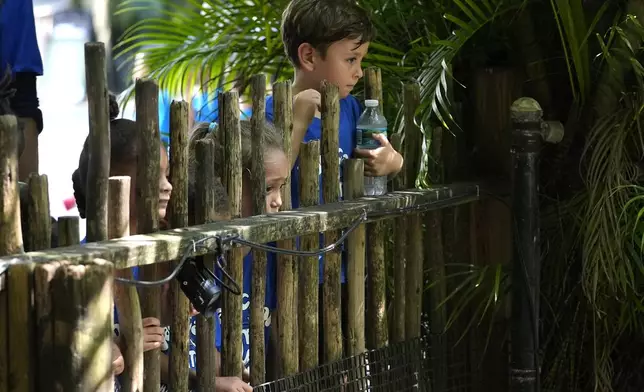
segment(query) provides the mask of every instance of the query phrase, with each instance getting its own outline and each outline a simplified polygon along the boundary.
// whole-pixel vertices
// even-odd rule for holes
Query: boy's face
[[[354,87],[363,76],[362,67],[361,62],[368,52],[369,42],[359,45],[361,40],[355,39],[345,39],[334,43],[329,46],[324,59],[318,53],[312,58],[311,70],[318,82],[326,80],[339,87],[340,98],[344,98],[349,95]]]

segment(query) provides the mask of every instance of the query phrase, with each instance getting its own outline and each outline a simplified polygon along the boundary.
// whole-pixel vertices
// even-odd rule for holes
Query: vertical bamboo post
[[[237,92],[231,91],[223,94],[223,106],[220,118],[224,137],[224,174],[224,185],[227,189],[230,203],[230,211],[232,219],[241,217],[242,183],[241,150],[241,132],[239,120],[239,98]],[[224,289],[223,296],[223,323],[222,375],[242,377],[241,339],[242,331],[242,298]],[[228,260],[228,271],[232,279],[242,287],[243,279],[243,251],[239,246],[229,251]]]
[[[250,301],[250,381],[251,385],[259,385],[264,383],[266,370],[265,357],[264,311],[266,292],[266,278],[267,256],[266,252],[259,250],[253,250],[252,283]],[[260,74],[252,77],[251,82],[252,113],[251,122],[251,147],[253,156],[250,174],[250,179],[253,203],[253,215],[262,215],[266,213],[265,207],[266,203],[266,194],[264,159],[264,134],[266,81],[265,76]],[[278,296],[278,307],[282,305]],[[278,287],[283,283],[279,281]]]
[[[322,101],[321,106],[322,136],[321,140],[322,154],[322,184],[324,203],[330,203],[338,201],[340,195],[338,151],[339,147],[339,92],[338,87],[325,81],[322,87]],[[341,252],[328,252],[324,257],[323,310],[324,358],[326,363],[338,360],[342,357],[341,300]],[[333,230],[324,233],[325,246],[335,243],[339,237],[339,231]]]
[[[318,364],[319,358],[319,328],[318,324],[319,316],[319,257],[300,257],[300,266],[299,313],[299,320],[300,328],[299,338],[300,368],[302,372],[315,368]],[[300,150],[300,187],[299,191],[301,208],[319,204],[319,195],[320,145],[319,141],[312,141],[308,143],[302,143]],[[313,251],[319,248],[320,237],[318,233],[301,236],[300,248],[305,251]]]
[[[443,210],[435,210],[427,213],[426,218],[428,223],[426,229],[427,239],[426,243],[429,251],[428,267],[430,276],[429,281],[432,285],[429,294],[430,323],[432,332],[431,343],[431,355],[434,360],[432,364],[434,373],[433,390],[439,392],[445,392],[448,387],[448,376],[447,357],[448,353],[446,336],[445,332],[447,317],[446,305],[444,301],[446,297],[445,262],[443,243]],[[442,183],[443,178],[442,171],[442,128],[438,127],[433,129],[431,146],[432,164],[430,170],[430,175],[433,183]]]
[[[9,359],[8,376],[10,384],[10,390],[28,392],[33,390],[35,381],[35,345],[37,341],[34,327],[32,294],[33,288],[33,272],[34,264],[18,264],[9,266],[6,279],[8,304],[8,347],[8,355]]]
[[[0,117],[0,228],[0,256],[21,253],[23,249],[20,215],[20,204],[18,182],[18,138],[17,121],[14,116],[4,115]],[[15,266],[7,268],[2,265],[0,272],[0,392],[9,390],[9,381],[12,375],[12,369],[20,368],[28,376],[25,360],[28,359],[29,350],[24,350],[24,354],[15,360],[12,356],[12,344],[9,338],[13,322],[23,320],[13,320],[15,308],[12,304],[21,298],[13,298],[11,279],[12,271]],[[19,385],[24,385],[24,379],[20,376]],[[16,272],[20,278],[22,269]],[[20,302],[20,307],[28,304]]]
[[[135,392],[143,390],[144,368],[142,317],[139,298],[136,287],[117,283],[114,287],[114,299],[119,318],[120,335],[126,344],[121,346],[125,364],[125,369],[121,377],[121,387],[123,392]],[[109,202],[108,217],[108,234],[110,239],[126,237],[130,235],[130,206],[131,178],[127,176],[109,177],[108,198]],[[120,278],[133,279],[132,269],[116,270],[115,275]]]
[[[6,115],[0,117],[0,228],[0,256],[9,255],[23,252],[23,244],[20,215],[20,204],[18,182],[18,138],[17,121],[14,116]]]
[[[28,186],[27,211],[28,224],[27,237],[24,244],[28,247],[28,251],[37,251],[51,248],[51,221],[49,205],[48,180],[46,175],[39,175],[36,173],[30,173],[28,180]]]
[[[365,225],[361,224],[347,237],[347,274],[348,296],[348,311],[347,352],[348,356],[355,356],[365,351],[365,250],[366,236]],[[344,189],[343,193],[345,200],[357,199],[364,195],[364,161],[360,159],[352,159],[344,161]]]
[[[110,171],[110,154],[109,106],[105,59],[105,45],[100,42],[90,42],[85,44],[86,81],[88,101],[89,123],[89,158],[86,193],[87,216],[86,224],[87,228],[87,242],[96,242],[108,239],[107,222],[108,179]]]
[[[56,356],[54,342],[54,326],[53,293],[51,287],[52,281],[57,270],[61,264],[60,262],[52,262],[50,263],[40,263],[35,266],[34,275],[34,291],[36,334],[40,339],[38,343],[37,352],[37,363],[38,365],[36,378],[37,382],[36,387],[38,391],[54,390],[55,382],[57,376],[56,365],[58,357]]]
[[[60,369],[69,366],[68,341],[66,336],[72,330],[59,322],[55,332],[54,326],[57,315],[54,305],[55,301],[56,283],[55,276],[59,273],[58,281],[60,286],[60,275],[66,262],[52,262],[43,264],[37,264],[34,273],[34,288],[36,328],[37,334],[41,338],[37,353],[38,359],[37,387],[41,390],[62,390],[61,375],[67,369]],[[80,242],[79,229],[79,219],[76,215],[58,218],[58,247],[74,246]],[[72,306],[67,302],[58,312],[63,312],[66,306]]]
[[[188,168],[189,157],[188,150],[189,130],[188,121],[189,109],[188,104],[184,101],[177,102],[173,101],[170,107],[170,183],[174,186],[168,209],[168,217],[171,227],[176,228],[187,227],[189,218],[188,203],[188,185],[189,181]],[[178,280],[174,278],[170,285],[170,303],[172,318],[170,330],[171,345],[169,363],[169,389],[173,391],[181,391],[188,390],[189,384],[189,369],[187,365],[189,360],[189,332],[190,324],[188,318],[184,316],[189,314],[190,307],[189,301],[182,291]],[[172,268],[177,267],[178,261],[172,262]]]
[[[405,341],[405,283],[406,263],[407,219],[404,217],[398,217],[394,219],[394,242],[393,263],[394,283],[393,306],[393,315],[391,336],[393,343],[399,343]],[[403,190],[406,188],[405,183],[404,166],[402,172],[394,178],[394,190]],[[402,151],[402,142],[401,133],[397,133],[392,135],[391,139],[392,145],[397,151]]]
[[[368,300],[367,315],[368,319],[367,346],[371,349],[384,347],[388,341],[388,328],[386,306],[386,258],[385,246],[389,223],[384,221],[379,221],[367,225],[367,236],[370,240],[367,248],[368,278]],[[381,73],[379,68],[371,67],[365,70],[365,99],[378,99],[380,112],[383,110],[383,96],[381,80]]]
[[[113,391],[114,385],[112,374],[112,353],[111,349],[112,333],[113,263],[103,260],[96,259],[83,265],[78,264],[72,265],[64,263],[57,270],[51,283],[51,289],[54,313],[53,322],[55,326],[54,337],[56,360],[49,365],[56,368],[54,384],[51,390],[61,390],[73,392],[94,391]]]
[[[414,214],[408,217],[408,227],[406,271],[405,327],[405,336],[407,340],[420,337],[421,327],[421,309],[423,273],[422,223],[419,214]],[[414,121],[414,115],[420,101],[420,89],[418,84],[404,85],[403,101],[405,116],[405,141],[404,145],[405,167],[405,180],[407,187],[414,187],[417,174],[420,166],[419,153],[421,146],[422,136]]]
[[[374,67],[370,67],[364,70],[365,86],[365,99],[377,99],[379,103],[379,107],[381,114],[383,111],[383,100],[382,81],[381,72],[380,68]]]
[[[385,259],[385,224],[382,220],[367,225],[367,236],[370,240],[369,246],[367,250],[369,302],[367,310],[369,331],[367,335],[368,342],[366,346],[370,349],[376,349],[384,347],[388,344],[388,328],[386,306],[386,282]]]
[[[202,224],[214,222],[217,218],[215,194],[216,178],[214,166],[214,143],[209,139],[198,141],[195,148],[196,169],[200,176],[200,180],[196,182],[195,215],[195,224]],[[216,349],[213,343],[213,336],[215,336],[215,316],[209,318],[203,317],[197,317],[197,340],[196,344],[198,389],[204,391],[215,391],[215,353]],[[214,259],[213,255],[202,256],[203,263],[210,269],[214,269]],[[183,314],[175,314],[174,317],[186,319],[188,315],[187,311]]]
[[[154,81],[138,79],[135,86],[136,117],[137,129],[139,136],[139,155],[137,165],[137,176],[135,188],[137,203],[137,234],[144,234],[158,231],[159,225],[159,200],[160,142],[158,112],[158,86]],[[144,392],[158,391],[160,383],[160,348],[144,352]],[[155,287],[143,289],[141,300],[142,316],[160,318],[160,287]],[[157,264],[146,266],[141,268],[141,275],[143,280],[157,280]]]
[[[58,246],[63,247],[75,245],[80,243],[79,218],[75,216],[65,216],[63,217],[59,217],[58,222]]]
[[[278,376],[285,377],[297,373],[299,366],[298,360],[297,315],[297,290],[296,279],[298,267],[291,255],[278,254],[277,259],[277,292],[278,310],[277,314],[278,320],[277,325],[278,329],[279,355],[280,363]],[[289,82],[275,83],[273,106],[273,111],[277,126],[282,130],[284,151],[288,162],[292,162],[291,136],[292,132],[292,94]],[[285,186],[282,190],[282,202],[281,211],[290,210],[292,206],[291,199],[291,186],[289,177]],[[277,242],[277,246],[284,249],[294,249],[294,239],[282,239]]]

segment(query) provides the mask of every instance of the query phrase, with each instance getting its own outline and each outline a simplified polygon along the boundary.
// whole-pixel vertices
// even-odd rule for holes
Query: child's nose
[[[162,180],[162,184],[161,189],[163,193],[172,193],[170,192],[174,189],[173,188],[170,182],[166,179],[165,178],[163,182]]]
[[[274,212],[278,211],[282,204],[281,196],[278,196],[271,201],[271,209],[275,211]]]

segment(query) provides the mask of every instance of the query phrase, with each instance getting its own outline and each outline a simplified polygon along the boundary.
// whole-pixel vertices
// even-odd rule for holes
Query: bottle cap
[[[374,99],[369,99],[365,100],[365,106],[368,107],[378,107],[379,103],[379,101]]]

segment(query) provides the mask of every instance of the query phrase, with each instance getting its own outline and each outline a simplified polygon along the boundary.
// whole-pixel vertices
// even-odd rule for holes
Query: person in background
[[[265,200],[265,210],[267,214],[278,212],[282,204],[281,191],[288,175],[290,165],[283,150],[282,137],[281,131],[276,129],[271,123],[265,122],[263,144],[264,148]],[[200,140],[213,140],[215,147],[215,159],[213,163],[216,175],[220,178],[224,175],[222,157],[223,142],[221,133],[216,123],[202,123],[197,125],[191,135],[189,145],[190,157],[189,161],[190,181],[189,189],[194,189],[198,177],[195,173],[195,145]],[[240,354],[245,368],[248,369],[250,365],[250,308],[252,292],[251,288],[253,272],[253,253],[247,253],[243,260],[242,305],[242,350]],[[250,176],[252,168],[251,131],[250,121],[244,120],[240,122],[241,136],[241,161],[243,172],[242,201],[242,217],[253,216],[252,195],[253,189]],[[264,301],[263,318],[265,329],[265,345],[269,346],[274,344],[277,334],[270,332],[274,323],[273,315],[277,307],[276,298],[276,262],[274,253],[267,253],[265,300]],[[223,344],[221,323],[222,311],[221,307],[217,305],[216,314],[216,347],[220,353]],[[267,374],[271,364],[275,360],[267,362]]]
[[[130,233],[133,235],[137,233],[137,210],[136,187],[137,159],[139,152],[139,137],[135,122],[124,119],[117,119],[119,108],[114,96],[110,95],[109,105],[111,154],[110,159],[110,176],[127,176],[131,177],[130,210]],[[72,176],[74,195],[81,218],[85,218],[86,209],[87,179],[89,163],[89,138],[87,138],[79,158],[79,164]],[[161,147],[159,152],[160,156],[159,199],[158,211],[160,220],[164,220],[167,207],[172,191],[172,187],[168,180],[169,173],[168,158],[165,148]],[[144,351],[161,349],[164,338],[164,331],[158,319],[153,317],[147,317],[142,320],[142,326],[144,342]],[[114,360],[113,367],[116,376],[123,371],[124,365],[119,357],[127,344],[119,337],[118,316],[118,310],[115,306],[114,315],[115,334],[113,345]],[[117,378],[115,388],[120,388]]]
[[[18,126],[25,144],[19,159],[19,181],[26,181],[31,172],[37,173],[39,168],[38,148],[38,137],[43,128],[43,122],[42,113],[39,108],[39,103],[35,79],[43,74],[43,66],[37,40],[32,0],[0,0],[0,73],[9,68],[12,74],[11,88],[16,90],[10,101],[10,105],[13,112],[18,118]]]

